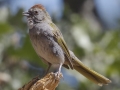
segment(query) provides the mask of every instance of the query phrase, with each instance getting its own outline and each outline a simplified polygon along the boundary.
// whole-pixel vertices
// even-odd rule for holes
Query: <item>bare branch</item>
[[[62,74],[60,74],[56,77],[60,77],[56,79],[55,74],[56,73],[50,73],[48,74],[44,77],[41,79],[39,79],[39,77],[34,78],[28,83],[18,90],[55,90],[55,89],[58,85],[61,78],[62,78]]]

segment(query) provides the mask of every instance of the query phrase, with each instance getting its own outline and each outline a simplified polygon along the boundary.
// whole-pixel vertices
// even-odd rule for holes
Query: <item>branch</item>
[[[26,84],[21,88],[17,90],[55,90],[55,89],[58,85],[61,78],[62,78],[62,73],[61,75],[60,73],[58,77],[60,77],[56,79],[55,74],[56,73],[52,73],[52,72],[48,74],[44,77],[40,79],[39,79],[38,75],[37,77],[32,79],[29,83]]]

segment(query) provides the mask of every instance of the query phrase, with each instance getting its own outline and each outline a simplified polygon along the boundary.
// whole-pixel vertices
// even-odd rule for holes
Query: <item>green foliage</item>
[[[61,30],[66,41],[68,46],[73,50],[77,57],[90,64],[89,66],[93,68],[98,72],[100,72],[111,79],[112,79],[113,83],[111,87],[109,86],[98,87],[98,86],[88,81],[86,83],[85,79],[84,82],[80,81],[80,83],[78,87],[79,89],[77,90],[108,90],[112,87],[116,89],[113,90],[119,90],[120,85],[116,84],[117,80],[119,84],[120,82],[119,76],[120,72],[120,30],[108,31],[109,32],[98,31],[97,33],[97,29],[95,32],[91,30],[88,24],[79,14],[73,14],[73,12],[69,9],[67,5],[66,6],[63,17],[59,23],[57,23]],[[17,89],[13,87],[12,83],[14,83],[14,79],[15,80],[19,81],[19,87],[28,82],[31,78],[35,77],[36,76],[31,76],[35,73],[35,70],[29,72],[30,68],[28,64],[28,67],[25,62],[24,64],[24,59],[27,63],[31,62],[30,63],[37,65],[35,66],[39,65],[39,67],[45,67],[45,66],[35,52],[30,42],[30,40],[28,34],[26,34],[27,30],[27,27],[26,22],[23,21],[23,17],[22,15],[23,9],[19,9],[16,15],[9,14],[8,20],[5,22],[0,22],[0,72],[5,73],[6,73],[11,77],[11,81],[5,82],[2,86],[2,90],[15,90]],[[72,35],[74,31],[73,27],[77,27],[84,31],[87,36],[88,36],[93,47],[89,52],[84,48],[82,46],[78,45],[78,43]],[[18,45],[15,43],[13,43],[12,37],[16,32],[22,34],[20,40],[18,40]],[[65,90],[67,88],[73,90],[72,87],[66,84],[60,84],[60,86],[56,89],[58,90],[63,89]],[[78,42],[79,40],[80,39],[78,35]],[[113,76],[117,76],[114,79]],[[0,90],[1,90],[1,86],[0,85]],[[75,76],[74,73],[73,76]],[[20,48],[19,46],[20,43]]]
[[[39,58],[35,52],[30,42],[30,40],[28,36],[28,34],[24,39],[24,43],[22,47],[23,48],[18,48],[17,50],[14,46],[10,46],[7,50],[7,52],[9,55],[13,55],[24,59],[33,60],[39,60],[40,61]],[[39,63],[40,63],[41,62],[39,62]]]
[[[0,36],[12,31],[12,27],[7,23],[0,23]]]

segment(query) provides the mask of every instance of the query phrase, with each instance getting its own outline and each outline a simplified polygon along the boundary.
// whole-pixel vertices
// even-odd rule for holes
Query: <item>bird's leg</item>
[[[59,67],[58,74],[62,73],[61,72],[62,65],[61,63]]]
[[[48,63],[48,66],[46,71],[45,72],[44,77],[47,73],[48,74],[49,71],[52,65],[50,64],[52,63]]]
[[[55,74],[56,79],[57,79],[61,78],[59,77],[61,73],[62,64],[59,64],[59,66],[58,70]]]

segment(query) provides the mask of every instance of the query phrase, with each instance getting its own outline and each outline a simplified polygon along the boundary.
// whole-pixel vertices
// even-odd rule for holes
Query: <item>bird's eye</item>
[[[37,13],[38,15],[38,11],[34,11],[36,15]]]

